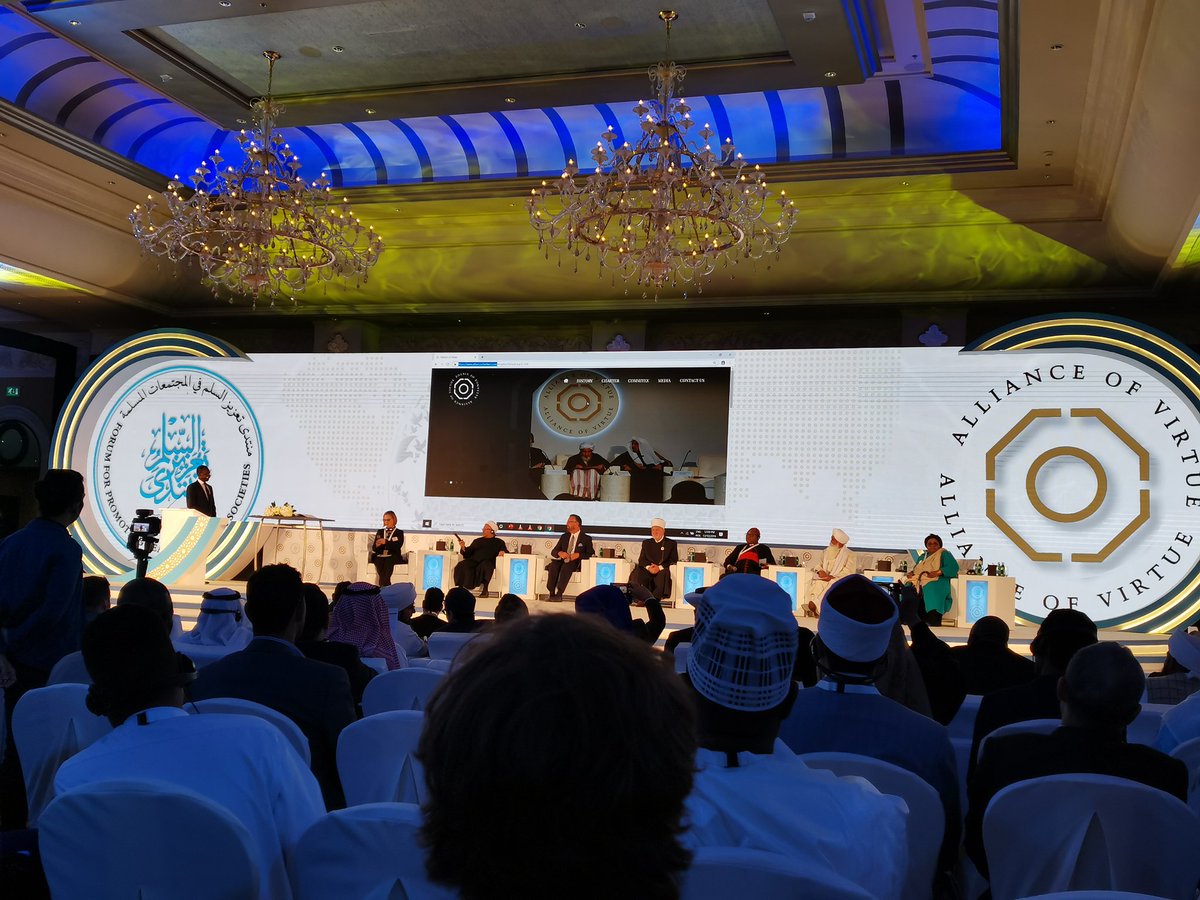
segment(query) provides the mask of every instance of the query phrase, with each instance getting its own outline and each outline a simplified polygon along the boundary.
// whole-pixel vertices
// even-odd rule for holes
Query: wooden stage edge
[[[1100,633],[1100,640],[1118,642],[1130,648],[1147,673],[1160,670],[1167,651],[1168,634],[1142,633],[1106,629]],[[204,591],[196,588],[184,588],[176,586],[171,589],[176,614],[180,615],[186,632],[194,624]],[[657,645],[661,649],[669,632],[694,624],[691,607],[666,608],[667,626]],[[1030,642],[1036,634],[1035,627],[1013,626],[1008,646],[1016,652],[1028,656]],[[969,627],[939,627],[934,629],[935,634],[952,646],[965,644],[969,633]],[[569,599],[558,604],[535,600],[529,603],[531,612],[573,613],[573,602]],[[479,619],[491,619],[499,596],[494,593],[477,601],[476,614]],[[230,587],[244,592],[245,582],[209,582],[205,588],[210,590],[216,587]],[[815,618],[797,616],[797,623],[814,631],[818,625]],[[327,594],[332,594],[334,583],[320,585]],[[645,618],[645,612],[634,608],[634,615]]]

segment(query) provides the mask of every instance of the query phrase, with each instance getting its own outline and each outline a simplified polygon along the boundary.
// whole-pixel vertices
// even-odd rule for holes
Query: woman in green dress
[[[917,589],[923,599],[924,619],[931,626],[940,625],[943,615],[952,607],[951,582],[959,573],[958,563],[948,552],[944,551],[941,537],[932,533],[924,539],[925,551],[918,556],[916,565],[909,575],[909,580]]]

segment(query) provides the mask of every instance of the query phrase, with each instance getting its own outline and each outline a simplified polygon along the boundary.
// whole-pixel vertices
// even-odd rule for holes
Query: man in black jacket
[[[378,573],[378,585],[382,588],[391,584],[391,577],[396,563],[404,561],[402,550],[404,539],[404,532],[397,528],[397,519],[394,511],[388,510],[382,515],[383,528],[376,530],[369,555],[369,560]]]
[[[582,532],[582,523],[579,516],[573,514],[568,517],[565,531],[560,537],[551,554],[552,558],[546,569],[548,573],[547,582],[548,600],[552,602],[561,602],[572,574],[580,570],[582,560],[592,557],[594,551],[591,537]]]
[[[253,626],[254,638],[246,648],[204,667],[191,690],[195,699],[230,697],[250,700],[272,708],[294,720],[309,740],[312,767],[329,810],[344,807],[345,801],[335,765],[336,742],[343,728],[356,718],[348,675],[342,668],[306,658],[294,644],[306,621],[301,574],[286,564],[265,566],[251,576],[247,584],[245,611]]]
[[[210,476],[210,468],[205,465],[199,465],[196,471],[197,479],[187,487],[186,498],[187,508],[204,514],[210,517],[216,517],[215,499],[211,488],[208,483]]]

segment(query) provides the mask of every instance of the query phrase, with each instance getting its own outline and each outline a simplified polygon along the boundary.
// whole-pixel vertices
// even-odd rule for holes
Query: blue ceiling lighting
[[[876,76],[861,84],[688,98],[697,122],[711,122],[722,141],[729,136],[750,162],[767,164],[969,153],[1002,149],[998,15],[996,4],[981,0],[927,0],[925,10],[933,72],[894,79]],[[327,170],[336,188],[559,175],[568,156],[578,160],[585,172],[598,136],[611,124],[630,141],[640,130],[631,98],[597,104],[320,125],[282,129],[310,179]],[[214,148],[235,165],[239,154],[233,134],[75,46],[10,8],[0,8],[0,97],[33,115],[163,175],[187,175]]]

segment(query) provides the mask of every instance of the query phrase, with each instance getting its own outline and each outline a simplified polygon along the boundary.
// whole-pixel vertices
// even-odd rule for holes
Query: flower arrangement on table
[[[263,515],[269,518],[277,517],[290,518],[296,516],[296,511],[292,505],[288,502],[281,504],[277,504],[272,501],[265,509]]]

